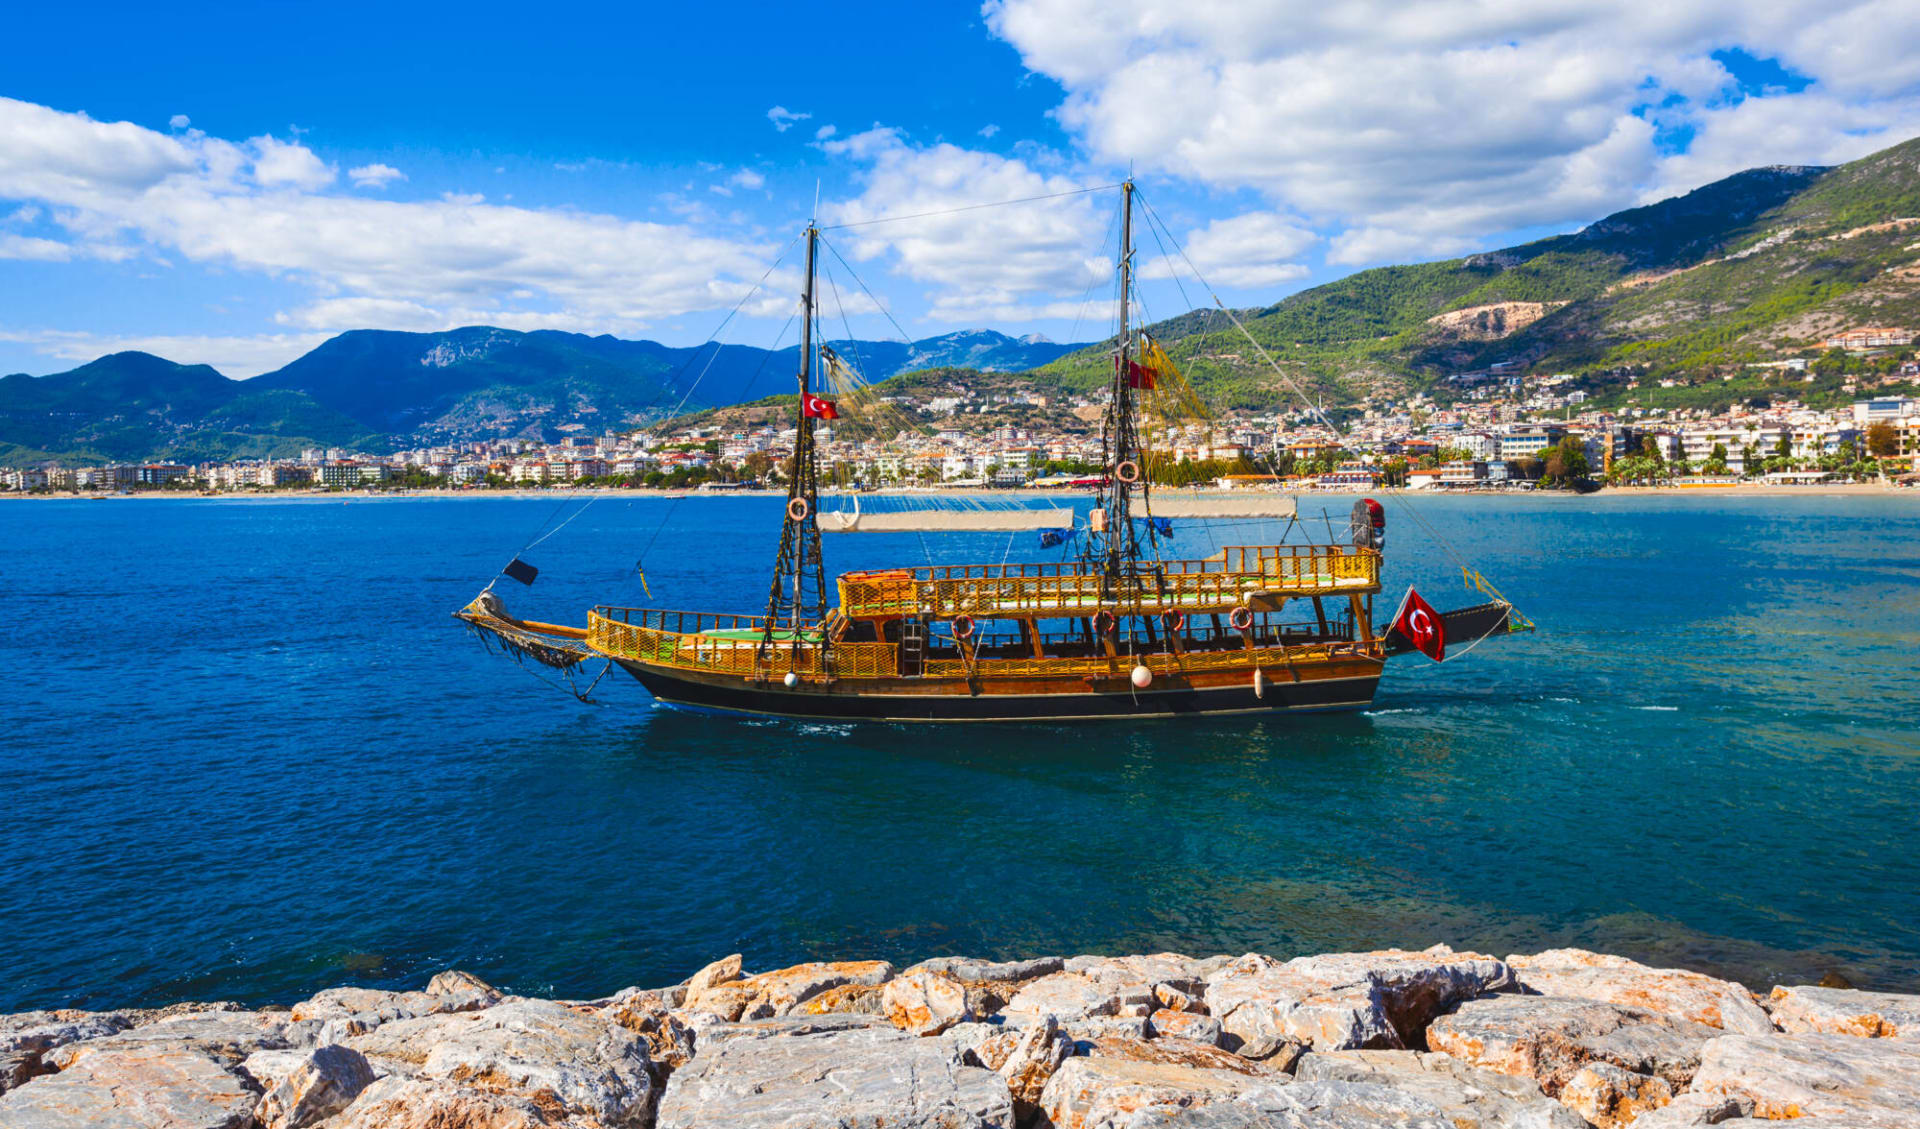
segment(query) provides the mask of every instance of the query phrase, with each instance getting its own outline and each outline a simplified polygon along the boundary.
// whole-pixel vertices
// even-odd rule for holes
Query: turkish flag
[[[1129,387],[1134,389],[1149,390],[1156,390],[1156,376],[1154,370],[1144,365],[1128,361],[1128,379]]]
[[[809,394],[803,398],[803,416],[811,418],[830,419],[838,419],[837,406],[834,401],[828,400],[818,396]]]
[[[1412,643],[1420,651],[1436,662],[1443,661],[1446,641],[1444,619],[1410,586],[1391,626]]]

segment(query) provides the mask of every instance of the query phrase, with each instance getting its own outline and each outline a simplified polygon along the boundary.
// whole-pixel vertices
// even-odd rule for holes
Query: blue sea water
[[[996,728],[911,728],[744,721],[661,710],[617,670],[585,706],[479,646],[450,617],[541,524],[569,516],[550,499],[0,502],[0,661],[0,1007],[140,1005],[200,998],[282,1003],[338,983],[412,986],[453,965],[524,992],[586,995],[674,980],[729,951],[762,968],[808,959],[1158,950],[1307,952],[1444,942],[1501,954],[1572,944],[1733,975],[1757,987],[1841,973],[1860,985],[1920,991],[1920,498],[1609,497],[1419,499],[1416,512],[1538,622],[1539,634],[1489,642],[1446,666],[1396,659],[1369,713],[1305,718]],[[778,501],[608,497],[529,553],[541,579],[508,594],[518,615],[579,622],[593,602],[645,603],[633,566],[643,549],[656,605],[749,612],[764,603]],[[1412,582],[1443,608],[1474,600],[1398,501],[1389,505],[1388,593]],[[829,570],[925,561],[919,537],[829,537]],[[1027,536],[941,538],[941,557],[1042,559]],[[1198,553],[1264,532],[1182,527],[1180,548]]]

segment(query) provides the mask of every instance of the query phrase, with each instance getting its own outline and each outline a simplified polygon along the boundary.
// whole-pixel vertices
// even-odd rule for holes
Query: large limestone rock
[[[1550,1095],[1556,1095],[1580,1068],[1591,1062],[1607,1062],[1637,1074],[1661,1077],[1675,1093],[1686,1088],[1699,1064],[1701,1048],[1721,1032],[1703,1025],[1592,1000],[1512,995],[1464,1002],[1453,1013],[1436,1019],[1427,1030],[1428,1045],[1469,1063],[1510,1075],[1532,1078]]]
[[[30,1012],[0,1017],[0,1094],[52,1068],[43,1062],[46,1053],[74,1042],[108,1037],[129,1028],[133,1021],[122,1013],[95,1013],[72,1010],[51,1010]]]
[[[92,1049],[129,1049],[139,1047],[167,1047],[191,1050],[210,1056],[224,1066],[234,1066],[257,1051],[285,1049],[310,1042],[310,1032],[290,1022],[286,1014],[222,1011],[176,1013],[99,1039],[72,1043],[46,1054],[46,1062],[64,1071],[75,1054]]]
[[[1629,959],[1577,949],[1556,949],[1530,956],[1509,956],[1506,961],[1524,990],[1548,996],[1592,999],[1740,1033],[1771,1034],[1775,1027],[1750,990],[1738,984],[1683,970],[1652,968]]]
[[[1687,1092],[1678,1095],[1666,1106],[1643,1113],[1632,1122],[1634,1129],[1693,1129],[1748,1117],[1752,1111],[1751,1103],[1735,1097]]]
[[[1598,1129],[1621,1129],[1647,1112],[1664,1107],[1672,1101],[1673,1090],[1667,1081],[1661,1078],[1629,1071],[1608,1062],[1589,1062],[1581,1067],[1567,1080],[1560,1093],[1560,1101]]]
[[[1279,965],[1260,955],[1246,956],[1219,970],[1206,982],[1205,1001],[1208,1011],[1220,1020],[1226,1033],[1248,1043],[1275,1037],[1296,1039],[1320,1050],[1363,1048],[1424,1048],[1422,1033],[1429,1021],[1452,1004],[1511,986],[1512,976],[1504,963],[1494,958],[1437,947],[1418,953],[1396,950],[1298,958]]]
[[[1750,1100],[1755,1118],[1786,1119],[1819,1116],[1905,1117],[1910,1126],[1920,1119],[1920,1043],[1905,1040],[1863,1039],[1848,1035],[1806,1034],[1765,1037],[1725,1035],[1706,1044],[1692,1087],[1697,1092]]]
[[[996,1071],[1005,1079],[1014,1102],[1016,1114],[1024,1121],[1038,1107],[1045,1086],[1062,1063],[1074,1053],[1074,1042],[1052,1017],[1048,1016],[1027,1027],[999,1031],[985,1038],[974,1050],[975,1057],[985,1066]]]
[[[755,1019],[788,1015],[804,1002],[825,991],[846,985],[880,985],[893,978],[895,968],[886,961],[857,961],[853,962],[812,962],[757,975],[710,990],[704,995],[734,989],[752,992],[736,1018]],[[695,1006],[695,995],[689,992],[689,1006]]]
[[[640,1036],[647,1044],[648,1056],[656,1071],[676,1069],[692,1057],[696,1050],[697,1032],[685,1013],[675,1010],[659,993],[630,989],[618,994],[598,1011],[603,1017]]]
[[[1062,958],[1054,957],[998,962],[962,957],[937,957],[916,964],[904,970],[901,976],[925,972],[945,973],[962,982],[1005,983],[1030,980],[1064,970],[1065,963]]]
[[[743,955],[736,953],[722,958],[705,966],[691,976],[685,985],[689,995],[741,979]]]
[[[481,1013],[447,1013],[389,1022],[370,1032],[348,1038],[346,1044],[373,1060],[381,1073],[414,1073],[438,1043],[466,1032],[479,1023]]]
[[[1179,1038],[1207,1044],[1217,1045],[1222,1041],[1223,1030],[1218,1019],[1209,1015],[1188,1011],[1163,1008],[1153,1012],[1148,1018],[1150,1031],[1156,1037]]]
[[[1533,1081],[1473,1067],[1444,1054],[1401,1050],[1352,1050],[1309,1053],[1298,1062],[1294,1073],[1301,1082],[1361,1083],[1389,1089],[1427,1103],[1457,1129],[1588,1129],[1581,1116],[1549,1097]]]
[[[1141,1111],[1187,1109],[1273,1085],[1276,1078],[1264,1072],[1253,1073],[1216,1065],[1194,1065],[1146,1055],[1103,1054],[1096,1057],[1068,1058],[1054,1073],[1043,1089],[1040,1105],[1044,1117],[1056,1129],[1117,1129]]]
[[[1006,1081],[992,1070],[964,1063],[965,1051],[947,1038],[918,1038],[889,1027],[851,1027],[799,1033],[792,1022],[763,1034],[738,1033],[716,1046],[707,1046],[669,1081],[658,1109],[657,1129],[891,1129],[1010,1129],[1013,1123],[1012,1101]]]
[[[937,1035],[972,1018],[963,986],[949,975],[939,973],[922,972],[888,981],[884,986],[882,1001],[885,1016],[898,1028],[911,1034],[923,1036]]]
[[[1920,1039],[1920,996],[1810,986],[1774,987],[1766,1004],[1780,1030],[1791,1034],[1826,1033],[1878,1038]]]
[[[325,1129],[544,1129],[565,1124],[564,1114],[522,1095],[485,1092],[445,1082],[431,1082],[395,1076],[377,1080],[343,1113],[325,1124]]]
[[[387,1022],[438,1014],[474,1011],[493,1006],[501,1000],[501,993],[470,974],[451,970],[435,975],[424,991],[400,992],[354,987],[326,989],[293,1006],[288,1017],[296,1023],[319,1025],[318,1041],[325,1042],[366,1033]]]
[[[1154,1003],[1151,983],[1099,978],[1084,972],[1062,971],[1036,979],[1024,987],[1009,1000],[1001,1012],[1011,1022],[1023,1022],[1028,1019],[1048,1015],[1067,1021],[1106,1016],[1145,1016],[1151,1011]]]
[[[363,1054],[340,1045],[325,1045],[302,1051],[266,1051],[253,1054],[242,1065],[243,1072],[255,1080],[266,1092],[254,1114],[263,1129],[303,1129],[347,1108],[375,1079],[372,1068]]]
[[[1115,957],[1077,956],[1064,961],[1064,970],[1088,976],[1096,980],[1123,986],[1144,986],[1150,990],[1163,985],[1191,996],[1204,991],[1207,963],[1174,952],[1147,955]]]
[[[1279,1085],[1263,1085],[1237,1095],[1186,1108],[1155,1107],[1143,1110],[1120,1123],[1127,1129],[1459,1129],[1442,1109],[1419,1095],[1378,1084],[1316,1081]]]
[[[252,1129],[252,1113],[259,1095],[210,1056],[175,1043],[130,1043],[108,1048],[108,1040],[71,1045],[59,1073],[35,1079],[0,1096],[0,1125],[10,1129]]]
[[[596,1015],[583,1014],[551,1001],[524,1000],[505,1003],[472,1015],[464,1027],[443,1033],[427,1053],[418,1070],[421,1079],[449,1081],[480,1090],[522,1095],[538,1103],[556,1103],[569,1112],[586,1115],[607,1126],[642,1126],[647,1122],[656,1096],[646,1044],[638,1034]]]

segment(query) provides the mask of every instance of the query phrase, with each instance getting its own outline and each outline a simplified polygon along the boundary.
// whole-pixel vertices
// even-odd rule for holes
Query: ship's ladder
[[[906,617],[901,620],[900,653],[900,674],[905,677],[918,677],[923,673],[925,652],[927,643],[927,626],[925,621],[917,617]]]

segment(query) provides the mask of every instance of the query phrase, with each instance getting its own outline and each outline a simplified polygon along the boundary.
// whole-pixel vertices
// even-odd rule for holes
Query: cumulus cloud
[[[798,122],[812,118],[811,113],[791,111],[782,106],[776,105],[768,110],[766,116],[778,132],[785,132]]]
[[[1329,4],[1296,0],[1196,3],[1191,0],[988,0],[988,26],[1019,50],[1028,68],[1058,80],[1068,92],[1057,116],[1097,157],[1222,188],[1250,188],[1342,235],[1329,249],[1334,262],[1448,252],[1495,233],[1542,225],[1577,225],[1639,200],[1649,189],[1773,160],[1841,159],[1893,143],[1920,128],[1920,57],[1904,47],[1920,35],[1920,8],[1887,0],[1787,0],[1760,6],[1737,0],[1682,0],[1624,11],[1615,0],[1493,5],[1474,0],[1438,0],[1411,8],[1382,0]],[[1808,90],[1751,97],[1714,54],[1736,47],[1814,79]],[[1662,140],[1693,135],[1690,148]]]
[[[254,182],[264,187],[288,187],[310,191],[321,189],[332,183],[337,175],[337,168],[325,163],[309,149],[297,143],[285,142],[270,136],[260,136],[247,143],[253,155],[252,175]]]
[[[185,114],[173,114],[169,120],[169,127],[175,130],[183,130],[188,128],[191,123],[190,118]]]
[[[1081,186],[1064,176],[1043,173],[1022,160],[962,148],[951,144],[916,145],[895,129],[880,127],[840,140],[824,142],[823,150],[856,163],[862,191],[854,198],[822,206],[826,224],[861,224],[843,233],[829,232],[831,240],[846,242],[854,259],[883,262],[896,273],[933,287],[927,295],[934,319],[951,321],[1005,320],[1073,316],[1087,288],[1111,276],[1112,263],[1100,253],[1111,197],[1074,195],[1012,207],[953,211],[979,204],[1069,192]],[[897,223],[872,224],[875,219],[912,216]]]
[[[0,234],[0,259],[40,261],[67,261],[73,257],[73,249],[70,245],[49,239],[8,234]]]
[[[710,236],[691,228],[575,211],[488,204],[477,194],[408,203],[339,194],[334,168],[301,144],[262,137],[238,144],[202,135],[168,136],[128,123],[111,123],[0,97],[0,200],[44,212],[76,249],[66,254],[108,257],[135,253],[288,279],[311,286],[316,303],[286,315],[285,324],[313,329],[494,323],[551,325],[600,332],[632,332],[662,318],[730,306],[764,270],[769,248]],[[59,239],[7,243],[15,257],[56,258]]]
[[[404,181],[408,178],[400,170],[382,163],[373,163],[348,169],[347,175],[356,188],[380,188],[396,180]]]
[[[750,190],[756,190],[765,186],[765,179],[763,175],[753,170],[742,169],[732,175],[728,180],[728,184],[734,187]]]
[[[1307,267],[1293,261],[1321,239],[1315,232],[1277,213],[1257,212],[1218,219],[1188,234],[1183,242],[1186,257],[1212,284],[1236,287],[1264,287],[1298,279],[1308,274]],[[1141,276],[1146,279],[1171,277],[1177,268],[1158,256],[1142,265]]]

